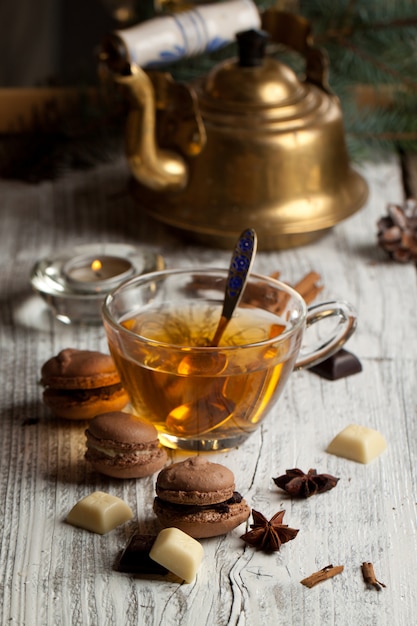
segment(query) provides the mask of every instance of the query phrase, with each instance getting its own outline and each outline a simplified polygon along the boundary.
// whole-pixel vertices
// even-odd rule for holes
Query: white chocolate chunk
[[[351,424],[343,430],[332,440],[327,448],[327,452],[342,457],[365,464],[367,464],[378,456],[386,449],[387,445],[386,441],[382,434],[375,430],[355,424]]]
[[[133,518],[133,514],[131,508],[120,498],[104,492],[96,491],[80,500],[72,509],[65,520],[70,524],[100,534],[104,534],[112,530],[121,524],[126,522]]]
[[[149,556],[158,563],[186,582],[191,583],[194,579],[203,557],[204,551],[202,545],[196,540],[179,529],[172,527],[163,529],[158,535],[150,551]]]

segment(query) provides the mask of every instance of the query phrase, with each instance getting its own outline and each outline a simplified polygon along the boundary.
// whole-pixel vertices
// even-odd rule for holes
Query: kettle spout
[[[131,96],[132,104],[128,115],[126,127],[126,154],[132,175],[143,185],[156,191],[182,189],[186,186],[188,178],[188,169],[184,159],[181,155],[172,151],[158,148],[156,137],[156,124],[155,95],[152,82],[147,73],[137,66],[131,65],[131,74],[124,76],[120,75],[116,78],[117,82],[126,86]]]

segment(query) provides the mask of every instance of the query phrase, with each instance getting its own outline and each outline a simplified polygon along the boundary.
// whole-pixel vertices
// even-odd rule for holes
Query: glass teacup
[[[110,350],[135,413],[155,425],[162,443],[171,448],[191,451],[228,449],[241,443],[256,429],[279,398],[287,380],[294,368],[308,367],[323,360],[338,350],[353,332],[356,325],[356,316],[351,306],[344,302],[328,302],[307,308],[303,298],[289,286],[272,278],[251,273],[241,300],[217,347],[209,346],[221,315],[227,270],[207,269],[179,269],[156,272],[132,278],[111,292],[106,298],[103,309],[103,319]],[[312,331],[304,331],[312,325],[325,331],[315,334],[311,347],[301,347]]]

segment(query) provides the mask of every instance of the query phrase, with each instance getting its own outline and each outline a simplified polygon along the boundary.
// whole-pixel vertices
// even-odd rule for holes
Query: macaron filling
[[[163,501],[183,506],[197,504],[200,506],[220,503],[224,502],[231,498],[234,492],[234,483],[229,488],[221,490],[216,490],[212,492],[202,492],[195,490],[184,491],[182,490],[164,490],[157,484],[156,489],[157,495]]]
[[[160,507],[162,506],[166,511],[170,510],[185,516],[192,514],[193,515],[202,511],[212,510],[221,513],[229,513],[233,505],[239,504],[243,501],[243,497],[236,490],[229,499],[223,502],[213,503],[214,504],[200,505],[196,504],[192,505],[176,504],[171,502],[165,501],[158,497],[155,498],[155,506]]]
[[[163,449],[161,448],[158,439],[152,442],[131,444],[98,439],[87,430],[86,432],[87,444],[86,459],[92,461],[114,460],[118,463],[122,462],[137,463],[147,461],[150,457],[154,458],[160,451],[163,455]]]
[[[49,387],[45,389],[43,396],[46,401],[50,398],[54,398],[55,401],[59,396],[63,399],[81,403],[89,401],[93,397],[99,397],[102,399],[110,398],[119,392],[125,393],[121,383],[117,383],[108,386],[86,389],[73,389],[61,388],[61,389]]]

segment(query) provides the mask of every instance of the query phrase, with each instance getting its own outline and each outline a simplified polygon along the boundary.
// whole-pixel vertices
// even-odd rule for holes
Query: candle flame
[[[91,264],[91,268],[94,272],[98,272],[102,268],[102,264],[100,260],[99,259],[95,259]]]

